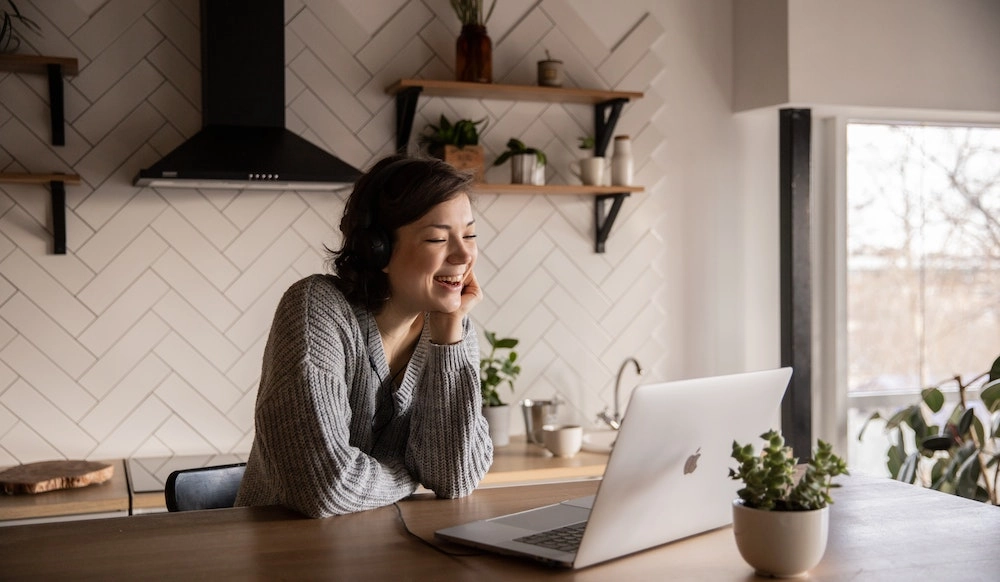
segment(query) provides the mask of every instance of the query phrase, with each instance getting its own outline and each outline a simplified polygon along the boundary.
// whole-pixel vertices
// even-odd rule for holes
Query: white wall
[[[52,256],[46,190],[35,186],[0,184],[0,465],[57,457],[105,457],[246,451],[252,438],[252,412],[263,344],[276,299],[293,280],[322,269],[321,244],[335,246],[343,197],[311,193],[134,189],[131,178],[199,128],[197,0],[111,2],[22,0],[18,6],[43,26],[44,37],[28,39],[25,51],[78,57],[81,71],[66,84],[67,146],[49,146],[45,78],[0,72],[0,169],[6,171],[73,171],[85,182],[67,191],[68,255]],[[646,97],[627,106],[617,132],[631,134],[644,193],[628,198],[603,255],[593,254],[592,198],[482,195],[477,202],[482,245],[479,273],[488,297],[474,314],[479,326],[521,338],[524,375],[511,401],[562,394],[574,419],[588,422],[610,401],[614,375],[625,356],[636,355],[654,380],[745,368],[746,237],[741,187],[733,170],[740,137],[731,116],[731,6],[729,0],[502,1],[490,23],[496,82],[532,83],[535,62],[547,49],[566,62],[569,85],[643,91]],[[450,78],[457,24],[446,0],[354,1],[286,0],[287,126],[361,168],[393,149],[393,102],[382,89],[400,77]],[[484,140],[491,157],[514,135],[541,146],[550,155],[549,181],[567,182],[566,164],[577,156],[576,137],[591,131],[592,111],[586,106],[422,98],[415,129],[440,115],[491,118]],[[506,180],[506,167],[489,173],[491,181]],[[626,375],[626,390],[638,381]]]

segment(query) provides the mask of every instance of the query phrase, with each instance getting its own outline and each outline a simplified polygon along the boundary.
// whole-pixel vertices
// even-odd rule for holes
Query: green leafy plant
[[[578,137],[579,145],[579,149],[586,150],[593,150],[596,146],[596,142],[594,137],[590,135],[585,136]]]
[[[40,28],[37,23],[22,14],[13,0],[6,0],[7,7],[0,9],[0,13],[2,13],[2,22],[0,22],[0,53],[11,53],[16,51],[20,47],[21,39],[16,27],[14,23],[18,23],[28,29],[40,34]]]
[[[997,505],[1000,470],[1000,356],[987,371],[965,381],[958,375],[937,385],[922,389],[918,401],[897,411],[886,420],[885,431],[890,441],[887,457],[887,467],[892,477],[898,480]],[[935,425],[934,416],[943,410],[946,400],[943,388],[953,383],[957,385],[958,401],[942,426]],[[971,397],[969,388],[985,378],[985,382],[979,392],[979,403]],[[872,421],[883,417],[876,411],[867,420],[858,435],[860,441]]]
[[[491,3],[489,8],[484,15],[484,0],[451,0],[451,5],[462,25],[472,25],[485,26],[492,14],[496,4],[496,0]]]
[[[489,355],[481,360],[481,392],[484,405],[491,406],[504,405],[496,388],[505,382],[513,392],[514,382],[521,371],[521,367],[517,363],[518,354],[512,349],[518,345],[519,340],[514,338],[497,338],[494,332],[485,331],[485,336],[491,347]]]
[[[538,149],[533,147],[528,147],[522,142],[515,138],[511,138],[506,145],[507,149],[495,160],[494,165],[498,166],[503,164],[514,155],[521,154],[534,154],[540,165],[546,165],[547,159],[545,153]]]
[[[786,445],[783,436],[773,429],[760,436],[768,443],[758,456],[751,444],[741,445],[734,440],[731,456],[739,463],[738,469],[730,468],[729,475],[731,479],[743,481],[744,485],[737,493],[746,507],[778,511],[803,511],[820,509],[834,502],[828,492],[839,485],[832,482],[833,477],[848,473],[845,461],[833,453],[831,444],[820,440],[800,479],[796,482],[794,478],[798,459],[792,455],[792,449]]]
[[[472,145],[478,145],[479,141],[480,124],[484,130],[488,122],[487,118],[474,121],[462,118],[453,124],[442,114],[439,121],[438,125],[429,124],[425,126],[425,132],[419,136],[418,140],[421,145],[427,146],[429,150],[436,148],[441,149],[446,145],[453,145],[460,148]]]

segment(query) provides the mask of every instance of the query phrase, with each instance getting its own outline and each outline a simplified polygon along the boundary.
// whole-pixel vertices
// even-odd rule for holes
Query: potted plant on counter
[[[481,359],[481,389],[483,404],[483,413],[488,422],[491,439],[495,446],[506,446],[509,442],[510,406],[504,403],[500,397],[498,389],[502,384],[507,384],[513,393],[514,383],[522,368],[517,364],[518,353],[512,349],[518,345],[519,340],[512,338],[497,338],[495,332],[485,331],[485,335],[490,347],[489,355]]]
[[[833,453],[831,445],[819,439],[812,457],[796,482],[797,460],[779,432],[771,430],[760,436],[768,443],[758,456],[752,446],[733,443],[732,456],[740,465],[729,471],[730,478],[744,482],[744,487],[737,492],[738,498],[733,503],[733,530],[740,555],[761,575],[784,577],[801,575],[819,563],[825,551],[829,524],[830,489],[840,486],[832,482],[833,477],[848,473],[845,461]]]
[[[511,184],[524,184],[545,185],[545,167],[547,160],[545,153],[537,148],[527,146],[521,141],[515,138],[510,138],[506,145],[507,149],[495,160],[494,166],[500,166],[508,160],[511,160]]]
[[[430,124],[426,125],[424,133],[419,136],[418,141],[420,145],[426,148],[428,154],[444,161],[460,170],[468,170],[474,173],[476,181],[483,181],[485,168],[484,153],[483,148],[479,144],[480,131],[488,124],[487,117],[476,121],[465,119],[461,119],[452,124],[442,113],[438,125]]]

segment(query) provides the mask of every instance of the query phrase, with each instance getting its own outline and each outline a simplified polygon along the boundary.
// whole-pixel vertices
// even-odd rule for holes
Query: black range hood
[[[285,128],[285,94],[284,11],[283,0],[201,0],[202,130],[147,169],[141,170],[133,182],[136,186],[241,189],[338,190],[348,187],[362,175],[359,170]]]

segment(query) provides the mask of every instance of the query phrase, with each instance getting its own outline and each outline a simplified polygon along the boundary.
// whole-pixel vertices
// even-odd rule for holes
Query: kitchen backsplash
[[[243,452],[249,449],[260,360],[273,310],[282,292],[296,279],[324,269],[323,244],[336,248],[344,195],[302,192],[158,190],[132,187],[133,176],[200,128],[198,0],[18,0],[19,8],[42,26],[43,36],[26,38],[24,52],[79,58],[80,74],[66,81],[66,146],[50,146],[45,76],[0,72],[0,171],[78,172],[84,184],[67,187],[67,255],[52,255],[47,188],[0,183],[0,465],[54,458],[102,458]],[[500,2],[488,27],[493,44],[495,82],[535,84],[535,63],[549,53],[565,62],[566,85],[644,92],[644,98],[626,105],[616,133],[631,135],[637,182],[647,191],[628,197],[603,254],[593,253],[593,198],[572,196],[480,195],[476,201],[481,246],[478,273],[487,297],[474,313],[478,328],[520,338],[524,372],[508,402],[561,395],[573,420],[589,423],[610,402],[615,373],[624,358],[635,355],[654,379],[668,375],[667,266],[678,253],[664,244],[664,217],[670,210],[657,154],[667,137],[657,117],[666,104],[656,85],[665,68],[654,49],[666,33],[654,15],[639,13],[611,43],[594,30],[614,3]],[[395,104],[383,89],[401,77],[452,78],[458,23],[447,1],[350,2],[286,0],[287,127],[363,169],[393,150]],[[442,115],[490,120],[483,139],[489,163],[513,136],[548,153],[548,182],[569,183],[568,163],[581,156],[576,138],[592,132],[593,109],[583,105],[460,99],[422,98],[413,132]],[[509,182],[507,165],[487,172],[487,181]],[[513,432],[523,432],[520,415],[513,415]],[[627,389],[638,381],[626,374]]]

